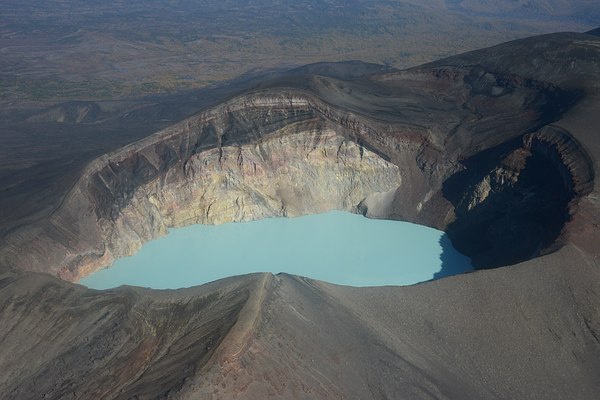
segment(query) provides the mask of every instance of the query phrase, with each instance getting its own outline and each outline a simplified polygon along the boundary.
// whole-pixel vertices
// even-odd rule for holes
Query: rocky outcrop
[[[483,155],[475,156],[466,162],[467,169],[445,181],[445,195],[453,202],[456,218],[447,228],[447,232],[459,250],[470,255],[476,268],[489,268],[521,262],[555,250],[565,243],[565,225],[573,218],[579,199],[591,192],[594,178],[593,164],[588,154],[566,130],[552,126],[547,126],[538,131],[490,150]]]
[[[588,153],[574,137],[566,130],[555,126],[549,125],[537,132],[530,134],[524,136],[524,146],[534,153],[539,153],[543,156],[551,160],[559,171],[564,187],[568,190],[572,191],[576,198],[582,197],[592,192],[594,183],[595,174],[593,161]]]

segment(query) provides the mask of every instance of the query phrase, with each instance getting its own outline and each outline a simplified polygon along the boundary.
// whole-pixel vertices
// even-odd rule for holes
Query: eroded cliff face
[[[403,181],[398,167],[330,130],[318,130],[293,134],[277,133],[257,143],[209,150],[192,155],[185,163],[183,169],[173,169],[162,179],[156,179],[136,189],[133,197],[114,220],[102,219],[102,229],[106,234],[106,244],[113,258],[132,254],[147,240],[165,233],[167,228],[192,224],[218,224],[253,220],[271,217],[291,217],[334,210],[357,211],[357,206],[362,202],[376,203],[371,212],[385,213],[386,203],[372,202],[371,198],[397,189]]]
[[[556,250],[564,244],[568,235],[568,224],[576,213],[579,200],[592,191],[594,179],[593,165],[588,154],[568,132],[555,126],[547,126],[540,130],[491,149],[484,154],[476,156],[466,161],[467,168],[446,180],[444,190],[446,195],[454,204],[455,219],[447,227],[448,234],[458,249],[471,257],[475,268],[491,268],[518,263]]]
[[[399,167],[353,141],[338,126],[338,130],[308,110],[306,101],[262,99],[251,98],[240,113],[232,104],[226,111],[221,110],[193,119],[123,151],[108,156],[92,165],[47,224],[35,231],[27,230],[17,234],[3,255],[24,268],[38,270],[54,272],[64,279],[75,280],[99,268],[110,265],[116,258],[133,254],[144,243],[166,233],[168,228],[193,224],[218,224],[281,216],[290,217],[333,210],[360,211],[370,216],[387,216],[393,194],[402,185],[402,172]],[[239,124],[246,134],[253,135],[250,141],[238,134],[235,142],[228,142],[228,135],[233,135]],[[29,246],[30,252],[22,257],[22,246]]]
[[[589,161],[575,162],[583,152],[567,132],[545,131],[534,137],[524,134],[538,131],[571,106],[578,96],[549,84],[506,74],[496,74],[478,66],[473,68],[451,67],[387,74],[367,80],[346,82],[317,76],[294,83],[295,88],[268,87],[235,98],[92,162],[48,219],[20,227],[4,237],[0,249],[0,263],[22,269],[49,272],[71,281],[111,264],[115,258],[133,254],[143,243],[166,233],[168,228],[196,223],[214,224],[279,216],[297,216],[335,209],[361,213],[371,217],[405,220],[447,230],[452,241],[480,267],[505,265],[530,258],[552,249],[579,198],[586,192],[572,189],[581,182],[590,181]],[[536,202],[519,202],[519,198],[541,201],[547,194],[556,200],[537,210]],[[551,172],[544,182],[555,182],[540,189],[537,180],[544,177],[544,169]]]

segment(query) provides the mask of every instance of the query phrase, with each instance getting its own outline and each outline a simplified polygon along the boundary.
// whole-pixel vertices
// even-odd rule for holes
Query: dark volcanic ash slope
[[[3,348],[0,359],[3,371],[0,389],[4,398],[112,398],[235,399],[295,398],[300,399],[462,399],[466,398],[595,399],[600,388],[597,378],[600,367],[598,298],[600,277],[596,266],[586,262],[572,247],[551,260],[539,258],[529,265],[470,274],[410,287],[358,288],[341,287],[288,276],[256,276],[235,278],[192,289],[164,292],[136,290],[129,288],[98,292],[43,276],[3,274],[0,301],[3,324],[0,332]]]
[[[13,372],[1,375],[0,392],[4,397],[47,398],[199,398],[420,398],[425,399],[502,398],[595,398],[600,390],[600,354],[599,199],[595,179],[600,148],[595,129],[599,125],[600,39],[586,34],[559,34],[518,41],[409,70],[347,80],[311,75],[279,78],[91,163],[51,217],[13,230],[3,237],[0,256],[5,268],[0,284],[1,340],[0,370]],[[335,208],[364,213],[372,217],[404,219],[445,229],[459,249],[471,256],[478,268],[513,265],[409,287],[345,288],[288,276],[257,275],[232,279],[185,291],[141,291],[127,288],[98,292],[27,270],[52,273],[73,280],[128,253],[171,226],[193,223],[218,223],[282,215],[297,215]]]

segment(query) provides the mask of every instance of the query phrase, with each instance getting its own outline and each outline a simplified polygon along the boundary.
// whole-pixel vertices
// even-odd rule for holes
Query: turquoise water
[[[469,259],[454,250],[443,232],[422,226],[404,222],[368,219],[362,216],[344,212],[334,211],[322,214],[292,218],[273,218],[250,222],[218,225],[195,225],[170,230],[168,235],[145,244],[138,253],[133,256],[117,260],[112,267],[102,270],[82,279],[80,283],[89,287],[99,289],[112,288],[123,284],[161,289],[194,286],[230,276],[258,272],[286,273],[304,276],[337,284],[357,286],[406,285],[473,270]]]

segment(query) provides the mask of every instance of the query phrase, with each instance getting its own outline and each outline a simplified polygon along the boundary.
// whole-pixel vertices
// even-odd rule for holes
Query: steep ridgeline
[[[0,312],[3,322],[0,332],[3,347],[0,358],[3,373],[0,379],[0,397],[20,399],[47,398],[57,399],[76,398],[159,398],[182,387],[186,381],[199,374],[212,357],[228,357],[241,349],[243,337],[255,322],[257,308],[269,276],[258,275],[232,278],[192,289],[158,293],[154,291],[134,288],[127,288],[110,291],[91,291],[79,285],[74,285],[46,275],[3,272],[0,276]],[[229,350],[225,352],[218,348],[222,345]],[[23,293],[30,294],[24,299]]]
[[[571,156],[585,153],[565,130],[545,129],[536,135],[544,140],[523,139],[524,135],[537,131],[556,119],[578,100],[578,91],[565,91],[551,84],[504,73],[493,73],[482,67],[439,67],[378,75],[368,79],[343,81],[319,76],[299,76],[282,85],[282,78],[98,159],[91,163],[54,213],[47,220],[15,230],[5,238],[0,251],[1,263],[29,270],[48,272],[73,281],[137,250],[146,241],[166,233],[166,228],[196,223],[220,223],[278,216],[294,216],[337,209],[363,213],[371,217],[409,220],[447,230],[461,251],[474,258],[477,267],[499,266],[527,259],[551,248],[569,217],[568,205],[587,192],[593,176],[585,162],[575,170],[567,168]],[[515,217],[488,224],[498,211],[497,192],[524,195],[533,190],[537,200],[550,196],[557,199],[545,208],[510,200],[499,200]],[[536,193],[538,174],[546,170],[550,165],[549,186]],[[510,175],[509,179],[490,178],[491,174]],[[574,191],[574,180],[583,182],[583,187]],[[506,165],[507,172],[498,172],[499,165]],[[479,241],[472,245],[473,234]]]
[[[600,352],[600,271],[584,260],[576,249],[565,247],[550,258],[537,258],[528,267],[499,269],[464,275],[408,287],[351,288],[285,275],[251,275],[226,279],[195,288],[165,291],[147,290],[126,287],[103,291],[93,291],[43,274],[0,273],[0,338],[3,349],[0,353],[0,397],[8,399],[243,399],[425,399],[597,399]]]

